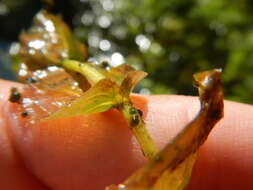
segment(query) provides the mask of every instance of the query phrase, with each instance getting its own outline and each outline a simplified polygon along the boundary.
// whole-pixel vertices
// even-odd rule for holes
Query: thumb
[[[12,139],[13,145],[22,159],[27,170],[43,184],[51,189],[58,190],[77,190],[81,189],[98,190],[104,189],[105,185],[120,183],[136,169],[144,164],[144,159],[135,140],[128,129],[124,120],[117,111],[111,110],[107,112],[68,118],[64,118],[28,126],[25,127],[23,121],[19,118],[18,107],[12,105],[3,107],[5,116],[8,121],[8,126]],[[252,106],[230,102],[225,102],[225,118],[215,128],[200,152],[189,189],[252,189],[251,180],[253,176],[253,161],[251,158],[253,154],[251,147],[253,140],[250,135],[253,131],[251,127],[253,123],[250,116],[253,112]],[[197,114],[199,105],[197,98],[181,96],[133,96],[132,98],[136,106],[144,112],[144,118],[147,124],[148,129],[157,144],[161,148],[185,126]]]

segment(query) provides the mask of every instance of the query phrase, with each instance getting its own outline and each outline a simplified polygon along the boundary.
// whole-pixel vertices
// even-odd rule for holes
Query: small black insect
[[[25,118],[26,117],[28,116],[28,112],[26,111],[25,111],[21,113],[21,116]]]
[[[31,77],[32,78],[27,78],[25,79],[25,83],[30,84],[30,83],[34,83],[39,82],[37,80]]]
[[[132,117],[130,125],[132,126],[130,127],[134,127],[138,125],[140,121],[139,116],[136,114],[135,113]]]
[[[9,101],[15,103],[19,103],[21,98],[21,94],[20,93],[16,87],[12,87],[11,89],[11,93],[9,99]]]
[[[142,117],[143,116],[143,112],[139,109],[137,110],[140,116]]]

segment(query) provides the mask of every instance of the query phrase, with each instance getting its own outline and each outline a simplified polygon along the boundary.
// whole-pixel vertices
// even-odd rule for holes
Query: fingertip
[[[113,183],[119,183],[129,175],[133,171],[144,163],[144,159],[138,146],[127,127],[125,121],[117,111],[113,110],[105,113],[62,119],[39,124],[25,129],[29,131],[29,136],[24,137],[22,133],[18,133],[20,126],[12,127],[12,131],[16,136],[16,145],[23,155],[27,165],[43,182],[56,189],[68,190],[72,187],[79,189],[85,187],[90,190],[96,190],[101,189],[106,185]],[[252,106],[241,104],[225,102],[225,118],[215,127],[204,146],[201,148],[199,156],[194,172],[191,184],[189,189],[232,189],[237,186],[240,189],[253,189],[250,184],[250,180],[253,176],[252,160],[253,152],[251,148],[253,141],[250,134],[253,132],[251,127],[253,123],[250,117],[253,113]],[[199,110],[199,102],[196,97],[180,96],[144,96],[134,95],[132,99],[137,107],[143,111],[145,120],[147,127],[158,146],[161,148],[167,143],[188,123],[195,117]]]
[[[22,160],[18,156],[12,143],[12,138],[11,140],[5,116],[2,108],[5,108],[9,97],[11,87],[21,88],[22,86],[21,84],[9,81],[4,80],[0,80],[0,87],[1,85],[0,92],[0,189],[11,190],[25,190],[29,189],[46,190],[46,187],[37,180],[32,174],[28,172],[24,166]]]
[[[224,117],[213,130],[209,136],[205,144],[201,147],[198,159],[196,163],[189,189],[196,189],[196,187],[207,190],[216,189],[220,190],[227,189],[240,189],[249,190],[253,189],[253,185],[251,181],[253,177],[253,149],[251,148],[253,144],[253,139],[251,138],[253,131],[253,123],[251,116],[253,113],[253,107],[250,105],[226,101],[225,102],[225,112]]]

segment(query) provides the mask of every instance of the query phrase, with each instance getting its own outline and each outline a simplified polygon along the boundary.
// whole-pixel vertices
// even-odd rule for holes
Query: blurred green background
[[[61,13],[66,21],[72,28],[76,37],[87,44],[91,59],[99,61],[108,60],[113,66],[124,62],[146,71],[150,74],[142,83],[141,93],[150,94],[169,93],[192,95],[196,93],[192,85],[192,74],[199,71],[216,68],[223,68],[223,82],[225,95],[227,99],[253,104],[253,1],[246,0],[149,0],[56,0],[51,12]],[[10,59],[7,53],[10,43],[18,39],[18,34],[30,24],[33,16],[43,7],[41,1],[31,0],[1,0],[0,5],[0,78],[13,79],[13,75],[9,71]]]

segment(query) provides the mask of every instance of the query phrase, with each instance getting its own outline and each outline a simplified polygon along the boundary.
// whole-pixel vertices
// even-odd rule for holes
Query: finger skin
[[[11,139],[8,133],[8,130],[6,122],[6,118],[3,113],[1,108],[6,106],[6,101],[8,98],[10,87],[20,87],[20,84],[5,81],[1,81],[0,84],[0,141],[0,189],[7,190],[28,190],[32,189],[41,190],[46,190],[45,186],[40,183],[38,179],[29,171],[25,168],[22,159],[20,159],[16,153],[15,149],[12,145]]]
[[[191,183],[187,189],[188,190],[224,190],[229,189],[236,190],[241,189],[248,190],[253,189],[252,179],[253,177],[253,148],[252,150],[253,140],[252,136],[253,132],[253,122],[252,117],[253,111],[253,107],[249,105],[225,101],[225,108],[224,119],[214,128],[206,142],[201,148],[197,162],[193,172]],[[152,110],[158,110],[165,114],[158,114],[153,120],[160,120],[161,131],[157,133],[163,134],[159,139],[164,142],[167,135],[164,135],[164,125],[165,127],[167,122],[172,122],[173,127],[182,126],[180,119],[172,120],[177,116],[183,118],[189,118],[187,119],[182,119],[188,123],[190,117],[193,118],[193,114],[196,110],[195,104],[190,100],[188,100],[184,97],[179,97],[173,101],[179,102],[181,103],[175,103],[166,96],[155,96],[150,99]],[[166,110],[159,109],[162,104],[166,107],[167,113],[171,113],[169,106],[170,103],[176,107],[172,110],[175,110],[174,116],[168,118],[168,121],[164,120],[166,114]],[[167,101],[168,103],[167,107],[163,102]],[[168,129],[169,131],[173,131],[173,129]]]
[[[54,190],[79,190],[83,189],[96,190],[101,190],[107,185],[121,182],[135,170],[144,164],[144,159],[135,140],[128,129],[124,120],[118,112],[114,110],[102,113],[62,119],[37,124],[26,128],[15,112],[16,106],[8,104],[3,107],[4,117],[8,120],[10,135],[12,139],[12,145],[17,151],[19,156],[24,160],[25,166],[28,170],[46,186]],[[188,189],[208,190],[239,189],[249,190],[253,188],[252,177],[253,179],[253,149],[251,148],[253,144],[253,138],[251,138],[253,131],[253,122],[251,118],[253,111],[252,106],[230,102],[225,102],[225,118],[217,125],[200,151],[196,166],[194,170],[191,183]],[[133,99],[137,107],[143,110],[148,129],[158,145],[161,148],[185,126],[198,113],[199,105],[197,98],[181,96],[134,96]],[[0,85],[6,88],[11,85],[1,81]],[[2,141],[7,141],[0,137]],[[9,92],[1,92],[6,94]],[[14,149],[10,147],[6,149]]]

